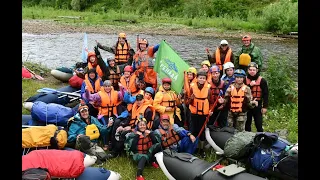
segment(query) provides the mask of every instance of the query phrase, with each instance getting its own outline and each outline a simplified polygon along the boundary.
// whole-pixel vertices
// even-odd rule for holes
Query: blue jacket
[[[85,99],[83,100],[87,103],[89,103],[88,100],[83,98],[83,93],[84,95],[85,91],[86,84],[84,80],[82,83],[80,94],[82,99]],[[96,77],[93,81],[91,78],[88,78],[90,83],[91,83],[92,87],[95,88],[95,82],[98,77],[98,75],[96,72]],[[100,78],[100,85],[101,87],[103,86],[103,82]]]
[[[68,133],[68,139],[67,141],[68,143],[75,142],[78,135],[81,134],[85,135],[85,130],[87,125],[80,117],[79,113],[78,113],[72,117],[74,117],[74,122],[72,122],[69,128]],[[95,117],[91,116],[91,124],[95,124],[99,130],[100,134],[101,135],[105,135],[109,132],[110,132],[112,125],[111,127],[107,127],[101,124]],[[94,142],[96,142],[96,140],[91,140]]]

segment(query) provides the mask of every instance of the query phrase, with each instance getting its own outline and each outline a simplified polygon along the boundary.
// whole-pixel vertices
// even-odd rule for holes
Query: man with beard
[[[220,73],[222,76],[223,72],[223,65],[228,62],[234,62],[234,55],[226,40],[222,40],[220,43],[220,45],[213,54],[212,57],[209,53],[208,56],[208,58],[211,64],[215,64],[214,63],[218,66],[220,70]]]
[[[190,138],[190,139],[192,143],[194,143],[196,139],[192,134],[192,133],[179,126],[175,124],[170,124],[170,119],[168,115],[167,114],[163,114],[160,118],[160,124],[158,127],[154,132],[157,135],[161,137],[161,141],[162,149],[169,148],[177,152],[186,152],[186,149],[181,148],[184,147],[188,147],[184,145],[181,145],[182,142],[190,142],[190,141],[182,141],[182,139],[186,138]]]

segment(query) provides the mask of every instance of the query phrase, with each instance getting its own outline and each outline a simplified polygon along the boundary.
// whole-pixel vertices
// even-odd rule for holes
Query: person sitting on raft
[[[76,149],[80,149],[78,145],[79,145],[79,137],[83,135],[89,136],[91,141],[96,143],[97,141],[100,136],[105,136],[110,130],[111,132],[112,123],[114,122],[110,122],[106,125],[108,126],[103,125],[94,117],[89,115],[88,110],[89,109],[87,105],[85,105],[84,101],[82,101],[79,106],[78,111],[78,113],[71,118],[68,123],[69,124],[68,133],[68,137],[67,141],[69,145],[69,147],[71,147],[75,146]]]
[[[152,164],[151,165],[155,168],[159,168],[159,166],[156,162],[156,160],[154,156],[157,152],[161,151],[161,145],[159,140],[155,137],[154,132],[151,131],[147,129],[147,123],[144,117],[140,119],[136,127],[133,131],[134,132],[129,133],[126,135],[125,146],[125,150],[126,150],[128,154],[132,155],[134,161],[138,162],[138,168],[136,178],[136,180],[144,180],[144,177],[142,175],[145,165],[147,162]]]
[[[186,143],[190,142],[190,141],[182,140],[186,138],[191,140],[192,143],[194,143],[196,139],[192,134],[190,131],[186,130],[182,127],[177,126],[179,125],[174,124],[170,124],[170,117],[166,114],[164,114],[160,116],[160,124],[158,128],[153,132],[156,134],[161,137],[161,141],[162,149],[170,148],[170,149],[175,151],[178,152],[187,152],[187,149],[188,145],[185,145],[181,143]]]

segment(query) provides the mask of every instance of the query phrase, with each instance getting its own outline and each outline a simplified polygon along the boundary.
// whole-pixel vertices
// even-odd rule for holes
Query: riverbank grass
[[[129,12],[123,12],[119,11],[109,10],[105,12],[78,11],[60,9],[56,9],[49,7],[31,6],[33,7],[23,7],[22,12],[22,17],[24,20],[33,19],[44,19],[53,20],[65,23],[71,23],[75,25],[87,26],[98,25],[109,25],[118,26],[126,28],[138,28],[137,32],[142,30],[139,29],[152,28],[167,28],[177,28],[203,29],[222,32],[226,30],[232,30],[241,31],[239,30],[256,32],[262,30],[262,24],[260,24],[255,21],[247,22],[249,21],[244,21],[238,18],[218,17],[214,18],[205,17],[185,18],[171,17],[166,14],[162,14],[161,16],[153,14],[149,15],[139,15],[135,13]],[[66,16],[70,18],[63,18],[61,16]]]

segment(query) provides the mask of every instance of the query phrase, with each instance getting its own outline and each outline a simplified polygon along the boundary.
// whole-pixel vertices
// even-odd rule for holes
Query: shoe
[[[156,162],[152,162],[151,165],[155,168],[159,168],[159,166]]]
[[[143,176],[141,175],[139,176],[138,177],[137,175],[136,180],[145,180]]]
[[[203,149],[200,149],[199,155],[200,153],[201,158],[205,158],[206,157],[206,153],[205,152]]]

